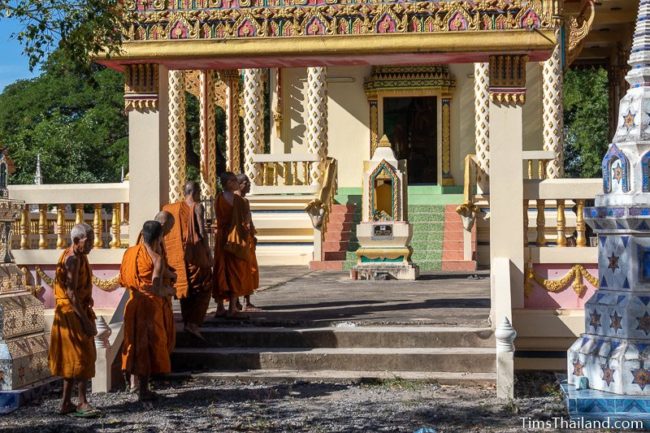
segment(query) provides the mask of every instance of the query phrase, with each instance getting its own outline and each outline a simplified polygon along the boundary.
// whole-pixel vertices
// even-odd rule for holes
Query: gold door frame
[[[370,157],[374,154],[379,142],[379,138],[383,135],[383,99],[389,97],[437,97],[437,122],[439,126],[437,135],[437,155],[442,155],[438,160],[438,184],[444,186],[450,186],[455,184],[451,171],[451,105],[453,93],[455,89],[455,79],[450,76],[447,65],[435,65],[431,66],[373,66],[371,76],[365,81],[364,88],[368,98],[370,115]]]

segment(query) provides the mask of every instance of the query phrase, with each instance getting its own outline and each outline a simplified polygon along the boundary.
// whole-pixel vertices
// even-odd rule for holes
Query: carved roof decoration
[[[432,65],[430,66],[373,66],[371,75],[366,81],[364,85],[365,90],[368,95],[376,94],[383,91],[408,90],[416,89],[419,90],[440,90],[444,92],[452,92],[456,85],[455,79],[449,73],[448,65]]]
[[[356,0],[176,0],[172,1],[154,0],[131,0],[125,2],[128,15],[125,42],[155,40],[212,40],[254,38],[273,38],[303,36],[322,36],[367,34],[464,32],[545,29],[552,29],[554,24],[551,14],[553,1],[531,0],[436,1]]]

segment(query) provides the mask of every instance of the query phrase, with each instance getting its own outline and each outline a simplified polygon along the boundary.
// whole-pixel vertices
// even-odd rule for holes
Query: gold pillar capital
[[[125,111],[140,111],[144,112],[158,109],[159,75],[157,64],[133,64],[129,65],[125,65]]]
[[[493,103],[501,105],[523,105],[525,102],[526,86],[526,66],[528,59],[528,55],[491,55],[489,58],[489,85],[490,97]]]

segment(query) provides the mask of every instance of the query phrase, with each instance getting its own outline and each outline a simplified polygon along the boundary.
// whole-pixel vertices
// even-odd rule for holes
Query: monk
[[[50,341],[49,356],[49,365],[52,375],[63,377],[63,393],[59,414],[71,414],[81,417],[94,417],[100,415],[99,411],[90,406],[87,399],[87,381],[95,375],[96,352],[94,338],[97,333],[93,309],[92,288],[92,272],[87,257],[93,247],[94,237],[92,228],[86,224],[76,224],[71,231],[72,245],[63,252],[57,264],[54,288],[56,303]],[[74,405],[71,400],[74,379],[78,381],[78,405]]]
[[[215,212],[217,223],[215,238],[215,259],[213,285],[213,296],[217,302],[217,311],[215,317],[219,317],[225,314],[229,318],[243,318],[236,306],[238,297],[249,295],[252,293],[250,254],[251,256],[251,240],[250,229],[247,223],[248,211],[245,200],[239,195],[240,187],[236,176],[231,172],[223,172],[220,178],[223,192],[218,195],[215,201]],[[229,306],[227,314],[224,308],[224,300],[229,300]]]
[[[236,176],[239,183],[239,195],[245,200],[247,213],[246,219],[246,223],[248,226],[250,254],[250,262],[251,274],[249,280],[251,285],[247,290],[251,292],[244,297],[245,301],[243,308],[244,311],[260,311],[257,307],[253,305],[250,299],[251,295],[259,286],[259,270],[256,255],[256,247],[257,243],[256,232],[252,219],[252,213],[250,209],[250,204],[246,196],[250,192],[251,186],[250,180],[246,174],[241,173]]]
[[[171,286],[163,285],[164,263],[162,256],[162,225],[156,221],[148,221],[143,224],[142,234],[143,242],[127,249],[124,255],[120,271],[120,284],[129,290],[130,296],[124,311],[124,338],[122,353],[122,371],[138,377],[138,397],[140,401],[153,400],[158,396],[149,389],[149,378],[153,375],[170,373],[171,369],[170,354],[168,348],[167,330],[165,329],[164,308],[165,298],[173,294],[174,290]]]
[[[185,197],[182,201],[164,206],[163,211],[169,213],[173,219],[173,226],[163,240],[169,266],[176,272],[175,297],[180,300],[181,310],[185,331],[203,340],[199,329],[202,324],[209,305],[212,276],[211,268],[212,262],[207,236],[205,229],[204,208],[200,201],[200,188],[197,182],[192,181],[185,183],[184,190]]]

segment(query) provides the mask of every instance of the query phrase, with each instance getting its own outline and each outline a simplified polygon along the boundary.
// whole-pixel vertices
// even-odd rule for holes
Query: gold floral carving
[[[112,292],[122,286],[119,284],[120,276],[119,272],[117,275],[111,278],[107,279],[101,279],[97,277],[93,274],[92,279],[92,283],[103,291],[108,292]],[[48,276],[41,268],[37,266],[35,270],[37,274],[45,283],[51,287],[53,287],[54,283],[54,279]]]
[[[575,264],[564,277],[556,280],[545,279],[536,274],[532,265],[529,265],[526,274],[524,285],[524,292],[526,297],[530,296],[534,287],[534,283],[536,283],[547,291],[553,293],[559,293],[571,286],[576,294],[580,297],[584,296],[587,288],[584,282],[584,278],[593,286],[598,287],[598,278],[592,275],[581,264]]]
[[[565,68],[568,68],[578,56],[582,50],[584,40],[591,29],[595,16],[595,7],[594,0],[583,0],[580,12],[575,16],[570,17],[567,24],[568,35],[566,51],[567,53],[567,58]]]
[[[495,103],[505,105],[523,105],[525,102],[526,84],[526,65],[529,57],[525,55],[492,55],[489,59],[489,88],[491,100]]]
[[[159,78],[158,65],[152,64],[134,64],[130,65],[125,65],[125,109],[127,112],[132,111],[143,111],[156,110],[158,107],[158,90]]]

